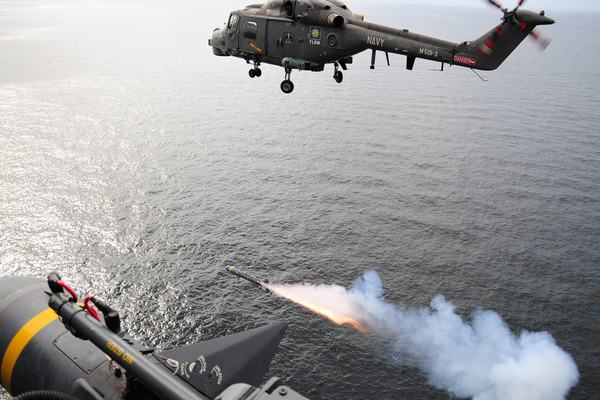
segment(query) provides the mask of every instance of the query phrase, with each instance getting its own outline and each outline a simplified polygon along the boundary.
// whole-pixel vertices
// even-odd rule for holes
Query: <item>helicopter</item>
[[[216,28],[208,42],[216,56],[232,56],[244,59],[253,66],[249,71],[249,76],[253,78],[262,76],[260,65],[264,63],[282,66],[285,71],[285,78],[279,87],[286,95],[294,91],[294,85],[290,78],[292,70],[323,71],[326,64],[334,64],[334,80],[340,84],[343,80],[343,72],[353,60],[353,56],[368,49],[372,50],[371,69],[375,69],[376,51],[384,52],[389,66],[389,52],[406,56],[406,68],[412,71],[416,58],[432,60],[445,64],[481,70],[495,70],[530,33],[537,41],[542,37],[534,31],[535,26],[553,24],[554,20],[545,16],[544,10],[538,13],[520,8],[526,0],[521,0],[513,10],[504,8],[494,0],[487,0],[503,12],[502,23],[475,40],[457,43],[413,33],[405,29],[398,29],[366,22],[363,15],[354,13],[340,0],[269,0],[263,4],[255,4],[231,13],[227,22],[223,28]],[[543,40],[542,46],[547,46],[547,41]]]

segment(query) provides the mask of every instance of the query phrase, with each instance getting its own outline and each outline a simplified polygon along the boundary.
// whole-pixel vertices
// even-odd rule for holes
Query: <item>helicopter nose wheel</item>
[[[343,79],[343,73],[340,71],[336,71],[334,75],[334,78],[337,83],[342,83]]]
[[[291,69],[287,68],[286,69],[285,76],[285,80],[282,82],[280,86],[282,91],[286,94],[287,94],[291,93],[294,89],[294,85],[292,81],[290,80],[291,74]]]
[[[343,75],[342,71],[339,70],[339,65],[336,61],[336,63],[334,63],[334,73],[333,77],[336,82],[338,83],[342,83],[343,79]]]

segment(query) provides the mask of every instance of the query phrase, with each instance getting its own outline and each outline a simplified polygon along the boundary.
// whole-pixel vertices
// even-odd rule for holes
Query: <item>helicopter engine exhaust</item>
[[[334,13],[330,13],[327,18],[327,22],[329,26],[337,28],[341,28],[343,27],[345,23],[345,19],[341,16]]]
[[[294,2],[290,1],[292,0],[286,0],[283,5],[283,9],[285,10],[288,18],[292,18],[294,14]]]
[[[301,12],[297,9],[296,10],[298,20],[308,24],[312,24],[322,26],[326,25],[335,28],[343,28],[347,22],[345,17],[334,12],[328,14],[325,12],[318,12],[313,11]]]

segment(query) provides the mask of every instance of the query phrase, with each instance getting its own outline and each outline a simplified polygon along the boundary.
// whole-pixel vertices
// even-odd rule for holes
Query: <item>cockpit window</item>
[[[253,21],[246,21],[244,22],[243,35],[244,37],[250,39],[256,39],[257,34],[258,26],[257,22]]]
[[[236,30],[237,28],[239,18],[238,15],[234,14],[231,14],[230,17],[228,25],[228,28],[231,29]]]

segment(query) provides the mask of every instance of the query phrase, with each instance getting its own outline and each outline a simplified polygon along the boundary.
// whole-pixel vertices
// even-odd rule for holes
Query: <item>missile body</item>
[[[249,281],[257,285],[261,286],[264,284],[260,280],[239,270],[234,267],[226,267],[226,270],[231,273],[239,277]]]

